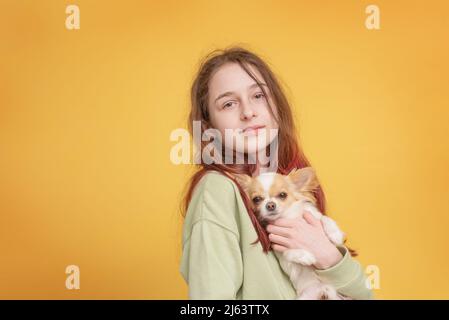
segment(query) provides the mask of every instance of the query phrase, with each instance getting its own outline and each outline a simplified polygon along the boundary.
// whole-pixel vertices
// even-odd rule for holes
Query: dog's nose
[[[271,201],[266,204],[266,209],[269,211],[274,211],[276,209],[276,205],[275,202]]]

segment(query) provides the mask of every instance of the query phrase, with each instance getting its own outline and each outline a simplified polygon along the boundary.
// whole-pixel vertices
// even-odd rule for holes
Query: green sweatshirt
[[[263,252],[260,242],[254,245],[250,244],[257,239],[257,234],[251,222],[237,187],[233,181],[216,171],[211,171],[202,178],[195,189],[187,212],[183,227],[183,248],[180,267],[180,271],[189,287],[189,299],[243,299],[247,300],[256,299],[272,300],[283,299],[295,299],[296,292],[288,276],[282,269],[273,251],[267,254]],[[338,247],[344,258],[334,266],[328,269],[315,271],[322,279],[335,286],[338,292],[355,299],[373,299],[372,291],[366,287],[366,278],[360,264],[352,257],[345,246]]]

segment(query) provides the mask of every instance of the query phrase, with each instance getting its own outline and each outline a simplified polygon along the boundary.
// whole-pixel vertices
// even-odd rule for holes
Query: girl
[[[211,131],[215,133],[213,159],[204,155],[199,170],[194,174],[189,183],[184,203],[183,247],[180,272],[189,285],[189,299],[295,299],[296,292],[288,277],[281,268],[272,249],[281,252],[289,248],[300,248],[308,250],[318,258],[314,269],[321,278],[335,287],[340,295],[355,299],[372,299],[372,292],[366,287],[366,279],[361,266],[353,257],[357,254],[345,246],[336,247],[327,238],[319,221],[306,212],[302,221],[284,221],[268,225],[266,230],[260,223],[251,208],[250,201],[232,174],[241,173],[255,176],[264,171],[274,170],[282,174],[288,174],[292,169],[310,166],[298,144],[291,108],[275,76],[266,63],[254,53],[238,47],[234,47],[221,51],[217,50],[207,56],[200,67],[191,89],[191,109],[188,126],[192,135],[195,123],[200,124],[201,134]],[[320,211],[325,214],[325,196],[320,186],[314,193]],[[268,163],[262,163],[257,155],[262,151],[268,156]],[[201,146],[196,146],[201,153],[209,142],[201,141]],[[231,151],[232,161],[225,161],[225,154]],[[232,139],[224,139],[227,131],[232,133]],[[237,161],[237,157],[242,155],[245,161]]]

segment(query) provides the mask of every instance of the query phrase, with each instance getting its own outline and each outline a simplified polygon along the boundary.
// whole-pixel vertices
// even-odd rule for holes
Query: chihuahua
[[[315,172],[310,166],[300,169],[294,169],[287,176],[272,172],[263,173],[256,177],[252,177],[242,174],[235,174],[234,177],[241,186],[251,200],[253,209],[258,218],[264,226],[268,223],[280,218],[295,219],[301,218],[305,210],[322,222],[323,228],[330,241],[336,245],[342,245],[345,235],[333,220],[319,211],[316,206],[317,202],[313,192],[319,185]],[[275,252],[282,268],[290,278],[297,293],[297,300],[339,300],[348,298],[339,294],[334,287],[323,282],[315,272],[313,265],[316,261],[314,255],[305,249],[287,249],[283,253]]]

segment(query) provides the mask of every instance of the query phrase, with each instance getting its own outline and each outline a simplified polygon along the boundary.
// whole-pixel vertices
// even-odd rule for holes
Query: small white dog
[[[330,241],[336,245],[342,245],[345,236],[334,221],[320,212],[316,207],[316,200],[312,192],[319,186],[313,168],[307,167],[300,169],[295,169],[287,175],[283,175],[275,173],[263,173],[253,178],[247,175],[233,175],[245,191],[252,202],[254,211],[262,222],[273,221],[279,218],[296,219],[302,216],[304,210],[309,211],[313,216],[321,221],[325,232]],[[281,266],[292,282],[297,292],[297,299],[304,300],[339,300],[347,298],[337,293],[336,289],[332,286],[323,282],[315,272],[312,265],[317,262],[313,254],[306,250],[300,249],[288,249],[282,253],[275,251]]]

